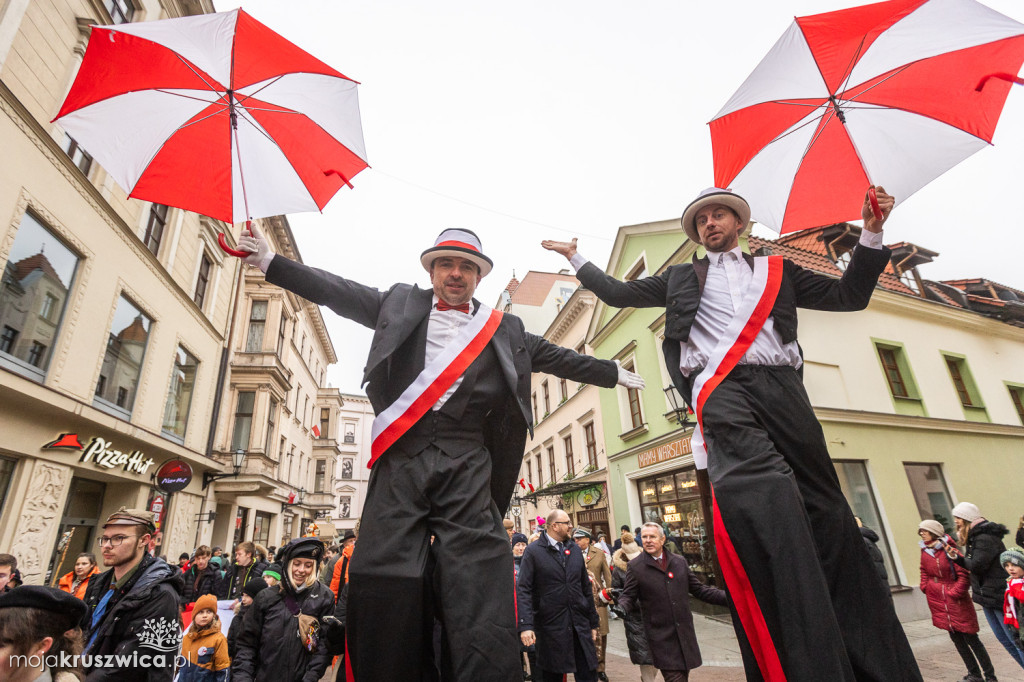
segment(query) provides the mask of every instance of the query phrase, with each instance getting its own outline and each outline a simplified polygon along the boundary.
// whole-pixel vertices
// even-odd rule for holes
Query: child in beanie
[[[1021,638],[1021,626],[1024,626],[1024,551],[1017,548],[1012,548],[1001,553],[1000,558],[1001,563],[1008,574],[1006,591],[1004,597],[1004,623],[1011,626],[1014,644],[1019,648],[1024,649]]]
[[[179,670],[178,682],[224,682],[227,678],[230,662],[227,641],[220,628],[220,622],[217,616],[217,601],[215,595],[205,594],[197,600],[193,609],[193,620],[182,640],[181,658],[186,661]]]

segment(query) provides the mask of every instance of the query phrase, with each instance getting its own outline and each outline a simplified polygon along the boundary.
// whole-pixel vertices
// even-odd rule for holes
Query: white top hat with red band
[[[489,273],[493,265],[492,260],[483,254],[480,241],[476,234],[469,230],[452,228],[441,231],[435,241],[434,246],[424,251],[421,255],[421,262],[424,268],[429,272],[432,264],[435,259],[443,257],[458,257],[467,259],[477,264],[480,269],[480,277],[485,276]]]

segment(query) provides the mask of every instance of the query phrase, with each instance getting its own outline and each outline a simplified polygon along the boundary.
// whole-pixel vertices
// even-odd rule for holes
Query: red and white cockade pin
[[[669,579],[673,579],[674,577],[674,575],[670,570],[667,574],[667,575]]]
[[[569,549],[565,549],[564,552],[566,556],[570,556],[570,551]]]

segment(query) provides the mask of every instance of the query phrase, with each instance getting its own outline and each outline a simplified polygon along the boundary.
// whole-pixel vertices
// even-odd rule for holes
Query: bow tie
[[[454,310],[469,314],[470,310],[469,302],[458,305],[451,305],[439,298],[435,308],[439,311]]]

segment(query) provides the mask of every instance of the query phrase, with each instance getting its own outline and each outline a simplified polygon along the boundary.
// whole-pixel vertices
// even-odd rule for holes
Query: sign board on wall
[[[162,490],[169,493],[184,490],[190,483],[192,479],[192,470],[189,464],[181,460],[176,459],[168,461],[161,465],[156,474],[156,485]]]
[[[642,468],[687,455],[692,453],[690,435],[680,439],[651,449],[638,454],[638,463],[640,468]]]
[[[146,457],[142,451],[136,450],[129,453],[114,449],[113,443],[99,437],[93,437],[88,446],[82,446],[77,433],[63,433],[55,440],[43,445],[43,449],[66,449],[83,451],[79,461],[83,463],[92,463],[98,467],[107,469],[120,468],[129,473],[142,475],[146,473],[154,463],[154,459]]]

